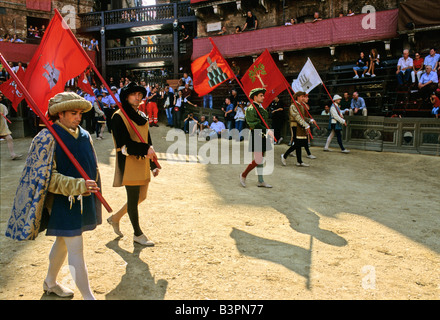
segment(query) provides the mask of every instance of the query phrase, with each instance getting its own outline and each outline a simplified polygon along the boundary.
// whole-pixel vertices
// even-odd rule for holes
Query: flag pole
[[[267,129],[270,130],[271,130],[258,110],[258,108],[254,106],[253,102],[245,91],[244,87],[238,79],[234,72],[232,72],[234,76],[234,78],[237,82],[246,96],[249,101],[254,107],[254,108],[257,112],[258,115]],[[209,38],[213,46],[216,50],[220,52],[212,39],[213,38]],[[230,67],[228,62],[224,59],[227,66],[230,70],[232,70]],[[277,142],[276,138],[274,136],[274,142]]]
[[[321,82],[323,86],[331,100],[334,106],[335,105],[336,107],[335,101],[334,103],[333,99],[330,94],[327,88],[323,82]],[[340,117],[343,117],[341,113],[340,113],[338,109],[336,109]]]
[[[5,120],[10,123],[12,123],[4,114],[0,112],[0,113]]]
[[[89,63],[92,68],[106,88],[109,93],[112,97],[115,102],[128,121],[129,124],[138,137],[142,143],[146,143],[145,141],[135,126],[122,107],[121,103],[118,101],[105,80],[100,73],[91,59],[87,54],[76,38],[69,26],[68,27],[60,13],[57,9],[54,8],[55,14],[59,15],[62,20],[62,22],[65,26],[68,33],[74,41],[74,42],[83,54],[86,59]],[[158,162],[157,157],[151,160],[155,163],[158,169],[162,169]]]
[[[289,85],[286,79],[284,79],[286,83],[286,86],[289,88],[287,89],[289,92],[289,94],[291,90],[292,93],[296,93],[294,91]],[[310,118],[314,120],[314,119],[308,110],[306,108],[306,111]],[[319,126],[317,124],[315,120],[315,123],[316,127],[320,130]],[[292,95],[291,96],[293,99]]]
[[[21,89],[31,107],[37,114],[44,123],[56,140],[58,144],[66,154],[72,163],[78,171],[82,177],[86,180],[90,180],[87,174],[75,158],[59,136],[53,128],[48,119],[44,115],[41,111],[32,97],[16,74],[13,72],[5,59],[0,52],[0,60],[6,69],[8,73],[12,76],[16,83]],[[95,193],[97,197],[104,206],[110,214],[112,210],[99,191]]]
[[[304,117],[301,112],[296,103],[295,99],[293,97],[292,93],[291,93],[286,79],[284,77],[284,83],[290,96],[291,96],[293,102],[296,108],[303,119],[304,121]],[[314,139],[311,132],[311,130],[309,127],[308,132],[309,133],[311,138]],[[316,126],[316,122],[315,120],[315,124]],[[293,92],[293,89],[292,90]]]

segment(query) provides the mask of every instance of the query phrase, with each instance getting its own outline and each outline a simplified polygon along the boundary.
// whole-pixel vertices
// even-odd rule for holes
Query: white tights
[[[56,239],[49,255],[49,266],[46,280],[46,284],[50,287],[56,285],[56,278],[65,260],[67,253],[68,255],[68,262],[71,273],[77,287],[85,300],[94,300],[95,298],[89,285],[88,275],[83,252],[83,240],[82,236],[78,236],[74,237],[56,237]]]

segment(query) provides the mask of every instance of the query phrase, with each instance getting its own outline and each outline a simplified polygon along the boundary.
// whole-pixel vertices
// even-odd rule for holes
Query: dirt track
[[[288,167],[281,167],[279,155],[287,149],[287,145],[275,146],[275,171],[265,180],[275,187],[269,190],[256,187],[256,176],[249,174],[247,189],[238,184],[238,175],[246,165],[218,165],[167,161],[165,153],[171,142],[164,141],[168,129],[163,126],[152,129],[153,141],[164,170],[151,182],[147,201],[140,205],[142,230],[157,244],[151,249],[132,244],[132,228],[127,216],[120,222],[124,238],[117,238],[107,223],[85,234],[86,257],[91,285],[98,299],[165,299],[169,300],[192,299],[414,299],[439,299],[440,295],[440,209],[438,193],[440,189],[439,157],[417,155],[353,151],[348,155],[337,152],[324,153],[321,148],[311,148],[317,159],[308,161],[310,168],[295,167],[295,158],[288,158]],[[24,161],[10,161],[5,140],[1,144],[0,299],[56,299],[43,295],[42,285],[47,269],[49,252],[54,239],[43,234],[32,242],[16,242],[4,237],[4,231]],[[106,133],[104,141],[95,141],[103,183],[103,195],[115,212],[125,202],[125,189],[111,187],[115,157],[111,137]],[[72,282],[67,265],[60,274],[59,281],[75,290],[75,299],[83,298]],[[26,153],[31,139],[17,139],[14,146],[18,152]],[[103,219],[109,214],[104,210]]]

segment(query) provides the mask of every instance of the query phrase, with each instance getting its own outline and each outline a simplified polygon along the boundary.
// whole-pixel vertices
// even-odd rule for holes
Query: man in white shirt
[[[429,55],[425,57],[424,61],[425,69],[429,64],[432,68],[432,71],[436,72],[439,66],[440,54],[438,54],[437,55],[435,47],[430,49],[430,53]]]
[[[219,138],[221,135],[222,131],[226,129],[226,128],[223,122],[220,122],[217,117],[218,116],[213,116],[213,121],[210,126],[210,128],[216,132]]]
[[[432,92],[435,92],[439,82],[437,73],[433,71],[432,67],[428,64],[425,68],[426,68],[426,72],[422,75],[418,86],[419,88],[419,94],[422,99],[427,100],[430,96]]]
[[[413,60],[409,55],[409,51],[410,50],[406,49],[403,52],[403,57],[400,58],[398,62],[396,74],[397,76],[397,80],[399,85],[402,85],[409,82],[411,76],[411,72],[413,68]]]

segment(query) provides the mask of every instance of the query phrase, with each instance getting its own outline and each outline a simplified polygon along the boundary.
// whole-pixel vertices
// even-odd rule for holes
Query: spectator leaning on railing
[[[258,27],[258,20],[256,16],[250,11],[248,11],[247,14],[246,22],[243,27],[242,30],[243,31],[247,30],[245,29],[252,30],[256,30]]]

